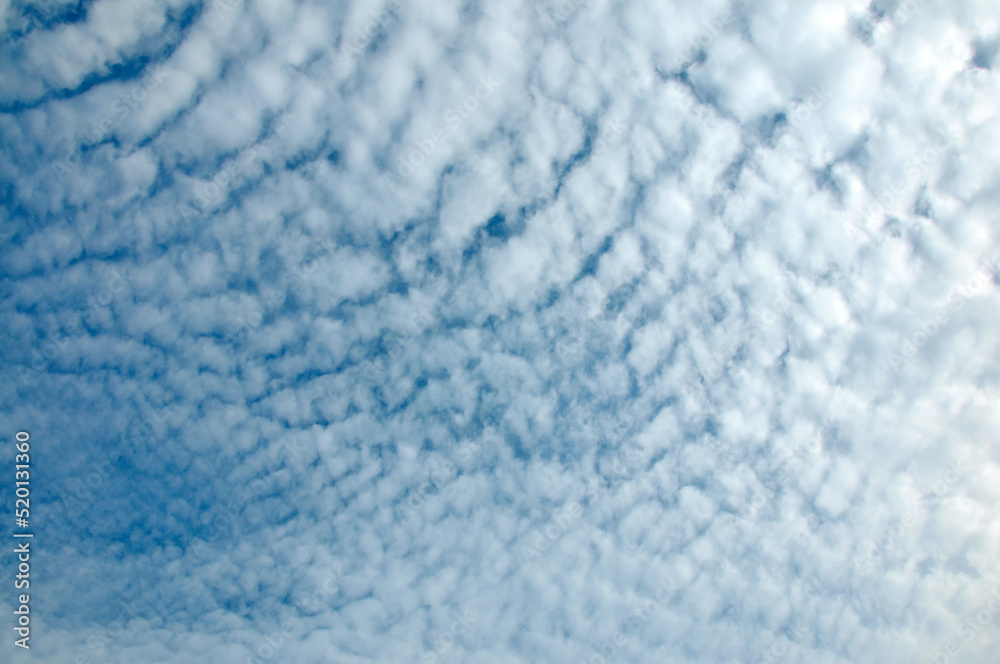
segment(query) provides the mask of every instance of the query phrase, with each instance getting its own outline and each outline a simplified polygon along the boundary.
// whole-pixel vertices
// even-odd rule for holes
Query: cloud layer
[[[33,659],[42,662],[713,662],[994,662],[997,645],[1000,347],[1000,240],[996,229],[999,8],[988,1],[611,3],[299,2],[243,0],[4,4],[5,40],[0,48],[3,315],[5,431],[30,430],[37,459]],[[0,593],[0,612],[10,616],[14,591]]]

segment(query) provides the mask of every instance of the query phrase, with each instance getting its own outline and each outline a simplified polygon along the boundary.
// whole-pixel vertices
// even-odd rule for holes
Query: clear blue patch
[[[606,236],[600,247],[594,252],[587,256],[583,263],[582,268],[574,278],[572,283],[575,283],[586,277],[595,275],[601,257],[609,251],[613,246],[613,236]]]
[[[487,222],[485,229],[487,234],[491,237],[504,239],[508,238],[505,223],[505,217],[503,214],[498,212]]]

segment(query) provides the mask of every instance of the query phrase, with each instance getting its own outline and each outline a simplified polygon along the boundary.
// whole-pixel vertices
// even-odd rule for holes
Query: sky
[[[0,501],[5,522],[0,571],[3,662],[208,664],[319,663],[995,664],[1000,620],[1000,225],[1000,76],[1000,5],[992,0],[732,0],[352,1],[276,0],[0,0],[0,371]],[[14,646],[14,433],[31,432],[32,547],[31,650]]]

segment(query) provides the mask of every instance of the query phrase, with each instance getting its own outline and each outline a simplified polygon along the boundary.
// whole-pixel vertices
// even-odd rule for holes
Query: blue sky
[[[45,662],[441,662],[771,662],[995,662],[1000,591],[1000,449],[997,445],[1000,341],[997,123],[1000,10],[987,0],[883,2],[396,2],[49,0],[42,3],[0,2],[0,197],[3,363],[3,464],[13,465],[13,432],[31,431],[36,559],[31,653],[2,638],[4,658]],[[4,579],[0,614],[12,615],[15,591]],[[0,498],[13,508],[13,481],[3,481]]]

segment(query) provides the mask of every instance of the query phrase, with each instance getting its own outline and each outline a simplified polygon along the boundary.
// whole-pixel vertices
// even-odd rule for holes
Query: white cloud
[[[775,661],[914,661],[941,651],[982,608],[1000,534],[989,509],[997,497],[997,236],[993,220],[997,86],[987,53],[999,26],[993,6],[971,1],[870,7],[866,3],[492,4],[364,2],[334,6],[269,1],[129,4],[101,0],[75,22],[38,30],[3,47],[5,224],[10,421],[51,443],[35,462],[62,491],[38,488],[54,547],[38,590],[38,646],[39,661],[327,661],[524,661],[747,661],[768,652]],[[913,507],[956,456],[972,465],[942,498]],[[960,647],[962,661],[986,664],[997,640],[992,623]],[[670,579],[678,592],[660,603],[655,592]],[[122,617],[118,602],[135,600],[143,609]]]

